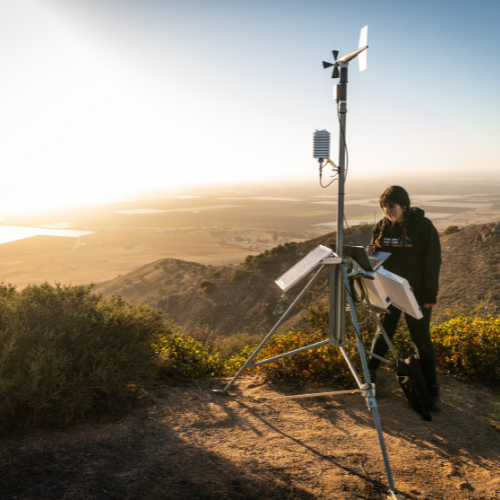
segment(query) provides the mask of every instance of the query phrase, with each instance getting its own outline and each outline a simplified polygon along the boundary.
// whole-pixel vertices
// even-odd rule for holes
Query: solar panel
[[[319,265],[321,260],[333,254],[332,250],[324,246],[320,245],[301,260],[274,282],[284,291],[287,291]]]

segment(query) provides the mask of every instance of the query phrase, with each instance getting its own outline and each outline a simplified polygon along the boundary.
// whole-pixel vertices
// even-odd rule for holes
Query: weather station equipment
[[[377,313],[388,313],[387,309],[383,307],[385,297],[380,297],[379,303],[375,304],[370,299],[377,290],[373,287],[371,296],[359,276],[352,281],[357,283],[357,291],[361,290],[362,305],[370,311],[378,327],[378,332],[383,335],[396,362],[392,362],[369,351],[363,345],[361,333],[356,315],[354,296],[356,292],[351,286],[348,273],[353,263],[352,259],[345,255],[343,230],[345,217],[344,212],[345,182],[348,164],[348,157],[346,141],[347,88],[349,62],[357,57],[360,71],[367,69],[368,25],[361,29],[358,49],[338,57],[339,51],[333,50],[334,63],[323,62],[323,68],[333,67],[332,78],[340,80],[334,87],[334,98],[337,104],[337,118],[339,126],[338,166],[330,158],[330,133],[325,130],[316,130],[313,135],[313,157],[318,160],[320,183],[322,187],[328,187],[336,180],[338,185],[337,212],[337,241],[334,249],[320,245],[301,260],[278,279],[276,283],[285,293],[308,275],[313,275],[278,321],[224,389],[213,391],[222,395],[228,395],[231,388],[236,381],[246,370],[312,349],[327,345],[331,345],[339,349],[357,385],[356,389],[278,397],[277,400],[290,399],[352,393],[359,393],[365,399],[368,409],[372,413],[383,459],[389,487],[388,498],[394,500],[403,500],[394,483],[379,416],[375,394],[375,384],[371,382],[366,355],[372,356],[389,365],[399,366],[403,362],[397,354],[384,329]],[[261,350],[324,271],[328,271],[329,293],[329,333],[328,338],[320,342],[263,360],[255,361]],[[360,356],[362,375],[358,372],[345,347],[354,348]],[[350,314],[354,335],[353,342],[346,336],[346,310]],[[333,167],[333,178],[327,185],[323,185],[323,169],[327,166]]]

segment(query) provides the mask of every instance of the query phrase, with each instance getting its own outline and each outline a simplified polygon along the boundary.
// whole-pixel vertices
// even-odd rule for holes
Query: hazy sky
[[[331,49],[338,49],[342,54],[357,48],[360,27],[369,24],[368,70],[359,74],[356,60],[351,66],[348,99],[347,137],[352,175],[377,173],[481,171],[492,171],[499,168],[500,101],[499,92],[500,2],[496,0],[411,1],[393,0],[251,0],[0,0],[0,117],[2,181],[0,201],[13,200],[34,204],[42,200],[72,200],[117,194],[129,190],[232,180],[302,177],[316,183],[316,163],[311,157],[312,133],[318,128],[331,130],[335,150],[338,132],[332,90],[331,70],[323,70],[321,60],[332,60]]]

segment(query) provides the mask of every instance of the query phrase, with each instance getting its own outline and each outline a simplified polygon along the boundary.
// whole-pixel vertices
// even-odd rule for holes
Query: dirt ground
[[[385,499],[388,487],[372,417],[360,394],[292,400],[274,401],[275,396],[298,393],[288,386],[270,385],[253,376],[239,380],[229,397],[211,394],[212,388],[223,388],[228,379],[197,381],[155,381],[145,403],[120,415],[76,425],[68,429],[15,432],[0,438],[0,499],[180,499],[195,500],[282,499]],[[405,499],[449,500],[454,499],[500,499],[500,419],[498,393],[480,385],[462,383],[449,376],[441,375],[444,411],[433,415],[433,422],[425,422],[409,407],[392,373],[380,370],[377,400],[396,486]],[[320,392],[330,387],[303,387],[299,392]]]

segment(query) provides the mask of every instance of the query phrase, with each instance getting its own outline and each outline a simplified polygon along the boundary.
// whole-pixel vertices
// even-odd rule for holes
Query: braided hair
[[[382,210],[387,207],[391,208],[396,204],[400,205],[404,210],[404,219],[402,225],[402,229],[403,235],[402,240],[402,244],[405,245],[407,241],[410,221],[415,210],[411,206],[411,202],[407,191],[403,188],[399,186],[391,186],[382,193],[379,199],[379,203]],[[384,215],[379,234],[375,242],[378,247],[382,246],[382,239],[385,228],[392,228],[395,223],[391,222],[390,218]]]

